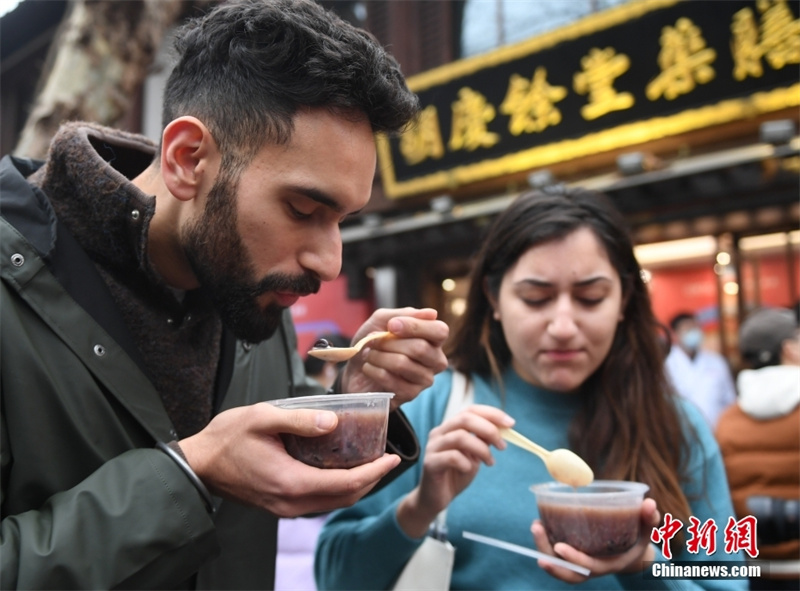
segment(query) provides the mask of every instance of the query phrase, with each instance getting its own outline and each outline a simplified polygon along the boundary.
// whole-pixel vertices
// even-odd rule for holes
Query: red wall
[[[652,276],[649,286],[653,308],[657,318],[666,325],[675,314],[684,311],[692,312],[697,315],[707,335],[713,335],[719,331],[718,280],[711,263],[705,263],[651,270]],[[740,285],[746,307],[771,306],[792,308],[796,304],[791,293],[787,257],[780,254],[759,257],[757,267],[746,261],[741,265],[742,273]],[[727,317],[736,316],[736,295],[724,294],[723,300]],[[795,257],[794,274],[796,282],[800,276],[800,257]],[[735,334],[737,327],[733,325],[731,335]],[[757,269],[758,281],[754,277]],[[733,278],[725,277],[724,282]]]
[[[298,350],[303,358],[321,333],[337,332],[349,337],[366,321],[373,310],[372,303],[366,299],[352,300],[347,298],[347,278],[343,275],[331,282],[324,282],[317,294],[302,298],[290,309],[298,336]]]
[[[718,327],[717,277],[710,264],[697,265],[654,270],[649,285],[652,304],[656,316],[663,324],[668,325],[671,318],[684,311],[695,313],[704,328],[714,330]]]
[[[757,285],[760,296],[760,306],[791,307],[797,303],[793,301],[789,283],[788,261],[786,256],[772,255],[768,257],[760,257],[757,267],[746,262],[742,266],[742,285],[747,303],[751,304],[757,301],[755,291]],[[794,261],[795,263],[794,276],[797,282],[800,275],[800,257],[795,253]],[[758,274],[758,283],[754,279],[756,270]]]

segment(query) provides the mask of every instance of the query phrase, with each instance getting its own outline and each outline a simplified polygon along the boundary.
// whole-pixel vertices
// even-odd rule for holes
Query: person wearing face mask
[[[494,222],[473,265],[466,308],[446,349],[452,368],[438,375],[433,385],[405,407],[425,451],[419,462],[374,496],[332,514],[319,535],[314,568],[319,589],[389,589],[413,553],[423,544],[431,523],[445,507],[447,536],[455,548],[451,589],[562,589],[578,583],[581,589],[746,589],[745,580],[700,580],[660,581],[646,578],[650,561],[665,561],[664,546],[651,543],[650,535],[666,513],[688,525],[691,517],[717,523],[716,552],[689,552],[685,527],[669,546],[674,560],[709,562],[742,558],[722,551],[724,525],[733,513],[724,467],[716,441],[699,411],[673,392],[664,373],[664,352],[650,300],[624,219],[603,195],[594,191],[565,190],[521,194]],[[543,462],[522,449],[506,446],[499,429],[510,426],[547,449],[569,448],[590,464],[596,478],[645,482],[651,489],[640,507],[641,536],[630,550],[611,556],[590,556],[565,543],[550,544],[529,486],[553,480]],[[589,569],[587,577],[555,564],[483,545],[463,536],[464,532],[482,534],[562,558]],[[473,386],[474,402],[454,415],[446,412],[456,371]]]
[[[695,315],[688,312],[681,312],[673,317],[670,324],[673,334],[673,345],[665,362],[668,376],[678,393],[698,406],[713,430],[722,412],[736,402],[736,389],[730,368],[724,357],[719,353],[703,348],[704,333]]]

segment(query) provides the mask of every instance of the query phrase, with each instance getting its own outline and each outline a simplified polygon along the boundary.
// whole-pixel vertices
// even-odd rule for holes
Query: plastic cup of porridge
[[[623,481],[598,480],[584,487],[572,487],[563,483],[551,482],[531,486],[531,491],[535,494],[541,520],[551,544],[563,542],[591,556],[600,557],[623,553],[635,545],[641,535],[641,504],[649,487],[643,483]]]
[[[275,406],[286,409],[312,409],[334,411],[338,417],[337,427],[330,433],[315,437],[307,437],[284,433],[280,435],[290,456],[309,465],[321,468],[351,468],[377,459],[384,454],[386,445],[390,401],[394,394],[385,392],[375,393],[353,393],[295,397],[269,401]]]

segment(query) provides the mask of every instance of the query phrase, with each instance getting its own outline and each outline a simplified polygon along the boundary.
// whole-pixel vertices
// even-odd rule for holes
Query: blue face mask
[[[695,351],[698,350],[703,340],[703,331],[699,328],[693,328],[681,335],[680,341],[683,347],[691,351]]]

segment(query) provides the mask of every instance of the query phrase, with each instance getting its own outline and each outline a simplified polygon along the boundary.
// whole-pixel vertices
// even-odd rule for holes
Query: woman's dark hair
[[[591,230],[604,248],[622,283],[623,319],[619,322],[609,354],[600,366],[581,387],[582,407],[571,426],[569,436],[570,447],[590,464],[598,478],[632,480],[646,483],[662,514],[668,512],[685,521],[691,515],[688,502],[680,486],[688,442],[682,430],[682,420],[664,371],[664,350],[659,338],[662,330],[652,311],[650,299],[624,218],[605,195],[593,191],[563,189],[557,193],[529,192],[516,199],[493,223],[477,257],[471,274],[466,309],[449,343],[448,354],[453,367],[465,373],[474,372],[501,383],[500,376],[511,363],[511,352],[505,340],[501,324],[493,318],[493,310],[487,292],[496,299],[504,276],[525,252],[535,246],[559,240],[582,228]]]
[[[325,108],[343,116],[367,118],[374,131],[399,132],[418,111],[418,97],[408,90],[398,64],[370,34],[353,26],[311,0],[235,0],[219,4],[206,15],[189,21],[176,34],[175,47],[179,57],[165,87],[162,121],[164,127],[177,117],[188,115],[196,116],[209,128],[223,155],[235,166],[243,168],[266,142],[285,143],[291,137],[293,117],[300,108]]]

